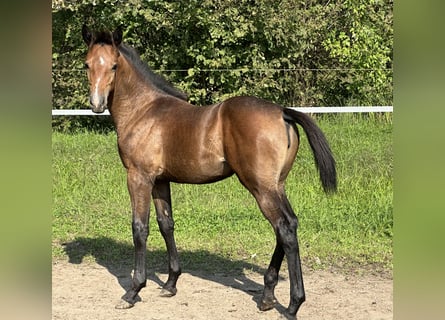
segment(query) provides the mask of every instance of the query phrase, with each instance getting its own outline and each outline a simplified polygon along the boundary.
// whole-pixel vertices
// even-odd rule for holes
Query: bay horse
[[[213,105],[197,107],[188,103],[186,95],[175,88],[160,76],[152,72],[132,47],[122,43],[122,32],[119,27],[114,31],[92,31],[85,24],[82,28],[82,37],[88,47],[85,63],[88,78],[91,109],[96,113],[102,113],[108,108],[117,131],[118,151],[127,175],[127,183],[132,209],[132,232],[135,251],[134,271],[131,288],[125,293],[116,308],[130,308],[135,304],[138,293],[146,284],[145,259],[151,196],[153,199],[160,231],[165,241],[169,259],[169,271],[168,278],[161,291],[161,296],[170,297],[177,293],[176,283],[181,272],[174,235],[174,223],[171,205],[170,182],[200,184],[215,182],[235,174],[243,186],[253,195],[263,215],[270,223],[276,235],[276,245],[268,268],[264,276],[264,290],[258,306],[260,310],[271,310],[277,302],[274,292],[283,258],[287,258],[290,285],[290,303],[285,312],[287,317],[294,319],[300,306],[305,300],[305,295],[297,235],[298,220],[285,193],[285,180],[297,155],[299,144],[298,124],[304,129],[310,144],[323,188],[326,193],[335,192],[337,185],[335,161],[324,134],[308,115],[255,97],[234,97]]]

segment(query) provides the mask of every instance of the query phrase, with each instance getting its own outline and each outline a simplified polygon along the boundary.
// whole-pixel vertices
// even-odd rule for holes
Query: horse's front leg
[[[156,183],[153,189],[153,196],[157,217],[157,221],[162,235],[165,241],[167,249],[169,261],[169,274],[167,282],[165,283],[161,292],[161,296],[166,297],[170,297],[176,294],[177,291],[176,286],[177,281],[181,273],[178,254],[174,237],[174,223],[171,205],[170,184],[166,181],[161,183]]]
[[[132,230],[135,253],[135,261],[133,278],[132,282],[132,286],[122,297],[121,302],[115,307],[123,309],[132,307],[136,301],[136,298],[139,292],[146,284],[146,270],[145,266],[146,254],[146,242],[148,237],[149,229],[148,227],[150,211],[150,197],[153,186],[149,178],[140,174],[137,172],[129,170],[127,174],[127,183],[131,201],[132,211]]]

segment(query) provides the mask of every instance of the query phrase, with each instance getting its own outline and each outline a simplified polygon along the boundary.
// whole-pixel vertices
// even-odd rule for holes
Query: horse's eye
[[[112,69],[114,72],[117,68],[117,64],[114,64],[112,68]]]
[[[84,66],[85,69],[89,69],[89,67],[88,63],[85,63]]]

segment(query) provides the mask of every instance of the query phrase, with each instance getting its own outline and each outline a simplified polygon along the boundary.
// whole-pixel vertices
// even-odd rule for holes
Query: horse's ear
[[[88,27],[84,24],[82,27],[82,35],[83,39],[87,45],[90,45],[92,41],[92,34]]]
[[[114,31],[112,35],[113,37],[113,42],[115,46],[119,46],[120,45],[122,41],[122,37],[123,33],[121,27],[122,26],[118,26],[115,31]]]

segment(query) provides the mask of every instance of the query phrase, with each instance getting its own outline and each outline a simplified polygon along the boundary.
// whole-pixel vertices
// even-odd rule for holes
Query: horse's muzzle
[[[92,95],[91,97],[90,95],[90,104],[91,108],[94,113],[103,113],[107,108],[107,102],[106,98],[100,96],[96,96]]]

